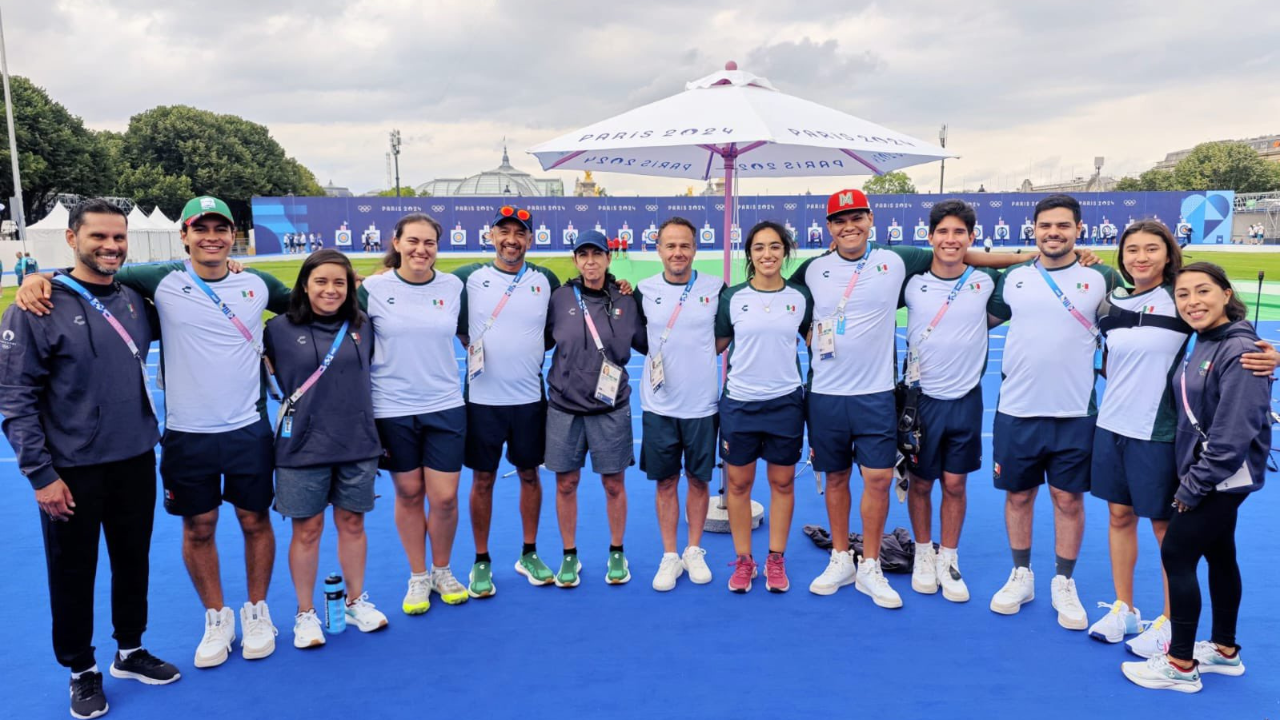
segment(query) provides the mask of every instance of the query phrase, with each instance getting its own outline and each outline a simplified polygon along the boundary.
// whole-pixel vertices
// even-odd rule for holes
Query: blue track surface
[[[316,651],[300,652],[290,644],[295,599],[287,568],[288,523],[275,515],[278,555],[269,601],[280,633],[273,657],[249,663],[236,655],[219,669],[195,670],[191,659],[203,630],[203,612],[180,559],[180,523],[160,510],[153,541],[148,649],[179,665],[185,677],[174,685],[157,688],[106,677],[112,717],[168,718],[181,709],[203,719],[275,717],[575,717],[1004,717],[1034,713],[1036,718],[1164,718],[1209,714],[1227,719],[1280,716],[1280,631],[1271,607],[1280,593],[1280,578],[1269,564],[1280,491],[1271,485],[1242,505],[1238,536],[1245,591],[1238,632],[1248,672],[1241,678],[1209,675],[1199,696],[1138,689],[1118,671],[1127,652],[1058,627],[1048,598],[1053,554],[1051,513],[1047,496],[1039,499],[1033,550],[1039,597],[1014,617],[997,616],[986,605],[1011,568],[1003,520],[1003,496],[991,487],[989,438],[984,469],[972,476],[960,560],[974,599],[964,606],[911,592],[909,576],[889,576],[906,603],[901,611],[882,610],[850,586],[831,598],[808,594],[807,583],[825,567],[826,556],[800,533],[803,524],[826,524],[825,508],[810,472],[800,476],[788,560],[793,592],[772,596],[759,584],[748,596],[731,595],[725,588],[732,551],[729,535],[708,534],[704,542],[715,578],[709,586],[695,586],[684,577],[674,592],[659,594],[648,587],[662,553],[653,508],[653,487],[635,467],[628,472],[630,509],[626,545],[634,581],[618,588],[603,583],[608,538],[602,487],[585,473],[581,489],[579,535],[585,579],[573,590],[531,587],[511,569],[520,547],[516,478],[500,480],[495,499],[492,547],[499,593],[494,599],[452,607],[437,603],[423,616],[408,618],[398,610],[409,572],[394,528],[391,479],[378,478],[379,503],[367,519],[369,551],[368,591],[392,621],[388,630],[369,636],[350,630]],[[47,587],[36,505],[7,444],[0,441],[0,539],[8,574],[9,623],[0,664],[0,718],[67,717],[67,672],[55,664],[50,643]],[[1089,496],[1085,540],[1076,574],[1081,599],[1096,620],[1095,601],[1112,601],[1105,503]],[[241,538],[230,512],[223,512],[219,536],[226,601],[235,608],[246,600]],[[1155,542],[1143,523],[1136,601],[1151,617],[1159,613],[1161,585]],[[96,641],[104,670],[112,650],[105,547],[99,574]],[[551,475],[545,473],[540,550],[553,566],[560,552]],[[1005,330],[999,328],[991,337],[991,364],[983,381],[988,439],[995,405]],[[454,570],[464,580],[474,552],[465,503],[470,477],[464,472]],[[322,544],[321,574],[338,567],[332,529]],[[893,502],[888,527],[909,527],[905,506]],[[1262,336],[1280,338],[1280,323],[1268,322]],[[754,495],[768,506],[762,471]],[[1201,635],[1208,636],[1208,594]],[[634,416],[638,444],[640,416],[637,398]],[[629,365],[637,384],[640,360]],[[754,537],[763,551],[764,527]]]

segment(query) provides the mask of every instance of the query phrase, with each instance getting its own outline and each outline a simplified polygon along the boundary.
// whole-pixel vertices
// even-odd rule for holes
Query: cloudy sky
[[[1167,152],[1210,140],[1280,133],[1280,15],[1271,1],[1076,2],[1072,3],[821,0],[788,3],[775,0],[602,2],[361,0],[2,0],[10,71],[31,78],[94,129],[124,129],[132,115],[157,105],[186,104],[256,120],[321,179],[362,191],[386,187],[387,132],[402,131],[401,177],[404,185],[496,167],[506,136],[516,166],[537,174],[537,162],[523,150],[566,132],[682,90],[684,82],[718,70],[728,58],[783,90],[931,141],[947,122],[950,148],[963,156],[947,163],[946,188],[1011,189],[1028,177],[1037,183],[1091,173],[1094,156],[1106,156],[1106,173],[1116,176],[1144,171]],[[681,193],[690,182],[602,173],[597,179],[613,194]],[[746,193],[828,191],[840,179],[757,180],[742,186]],[[938,167],[932,164],[909,172],[921,189],[937,189]]]

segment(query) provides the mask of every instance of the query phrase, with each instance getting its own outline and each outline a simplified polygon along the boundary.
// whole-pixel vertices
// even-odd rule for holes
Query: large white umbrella
[[[879,174],[955,156],[947,150],[862,119],[776,90],[768,80],[738,69],[732,61],[723,70],[686,84],[686,91],[582,128],[530,149],[545,170],[562,169],[587,170],[707,180],[722,173],[725,181],[725,278],[729,279],[729,239],[733,213],[733,179],[752,178]]]

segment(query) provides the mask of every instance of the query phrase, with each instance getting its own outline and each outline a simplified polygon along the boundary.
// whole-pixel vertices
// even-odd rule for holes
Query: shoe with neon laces
[[[706,550],[698,546],[688,546],[684,551],[681,557],[681,562],[691,581],[696,584],[706,584],[711,582],[712,574],[705,560]]]
[[[1227,657],[1220,652],[1217,645],[1209,641],[1197,641],[1194,648],[1193,658],[1198,662],[1198,669],[1201,674],[1222,674],[1232,676],[1244,675],[1245,669],[1238,646],[1234,657]]]
[[[766,560],[766,589],[773,593],[786,593],[790,587],[789,580],[786,574],[784,556],[780,553],[768,553]]]
[[[954,552],[946,553],[938,552],[936,556],[935,565],[935,576],[946,600],[958,603],[969,602],[970,594],[958,567],[958,554]]]
[[[551,585],[554,581],[554,575],[551,569],[541,559],[536,552],[522,554],[515,566],[515,571],[525,577],[531,585],[538,586]]]
[[[938,581],[936,565],[937,554],[930,543],[916,543],[912,576],[912,588],[915,592],[923,594],[936,594],[938,587]]]
[[[275,651],[275,640],[278,630],[272,623],[268,607],[264,600],[256,603],[246,602],[240,611],[241,623],[243,633],[242,642],[242,657],[247,660],[261,659],[269,656]]]
[[[1072,630],[1085,630],[1088,625],[1087,616],[1079,600],[1075,585],[1074,580],[1058,574],[1053,578],[1051,586],[1052,605],[1058,613],[1058,622],[1061,627]]]
[[[750,591],[752,587],[752,581],[757,575],[757,566],[754,560],[748,555],[740,555],[730,564],[734,569],[728,581],[728,587],[731,592],[740,593],[745,593]]]
[[[902,601],[900,596],[889,584],[883,573],[878,559],[864,557],[858,566],[855,582],[855,587],[858,591],[871,597],[876,605],[883,608],[893,609],[902,608]]]
[[[576,554],[568,554],[563,557],[561,565],[555,577],[555,586],[562,588],[570,588],[577,587],[580,583],[580,572],[583,567]]]
[[[454,576],[449,566],[438,568],[433,568],[431,576],[431,589],[437,593],[446,604],[453,605],[458,605],[466,602],[469,597],[467,590]]]
[[[1129,680],[1142,687],[1150,689],[1167,689],[1185,693],[1196,693],[1202,689],[1200,674],[1196,666],[1185,672],[1170,663],[1167,655],[1161,654],[1147,660],[1122,663],[1122,671]]]
[[[610,551],[607,567],[606,582],[615,585],[628,583],[631,578],[629,570],[629,565],[622,551]]]
[[[673,552],[664,554],[652,583],[653,589],[662,592],[670,591],[674,588],[678,579],[685,571],[680,557]]]
[[[346,603],[346,619],[348,623],[353,625],[365,633],[373,632],[385,628],[388,624],[388,619],[382,612],[376,609],[375,605],[368,601],[368,593],[363,593],[353,601]]]
[[[1137,634],[1141,628],[1141,620],[1140,613],[1135,609],[1130,609],[1126,603],[1118,600],[1111,604],[1099,601],[1098,608],[1109,608],[1109,612],[1089,627],[1088,633],[1090,637],[1108,643],[1119,643],[1128,635]]]
[[[1171,642],[1171,629],[1166,616],[1162,614],[1153,621],[1141,623],[1141,633],[1135,638],[1125,641],[1125,645],[1130,652],[1140,657],[1148,658],[1167,653]]]
[[[314,608],[301,612],[295,616],[294,635],[294,647],[300,649],[308,649],[323,646],[326,642],[322,627],[321,622]]]
[[[838,551],[833,548],[827,568],[816,578],[811,582],[809,589],[811,593],[823,596],[828,596],[837,592],[840,588],[854,583],[857,569],[853,555],[851,551]]]
[[[206,609],[206,624],[204,634],[195,654],[194,665],[199,668],[208,668],[220,665],[228,659],[236,637],[234,612],[229,607],[220,610]]]
[[[470,597],[479,599],[491,597],[496,595],[496,587],[492,580],[492,570],[491,565],[488,561],[475,562],[469,573],[468,593]]]
[[[181,675],[176,666],[152,656],[145,648],[139,648],[132,650],[126,658],[121,653],[117,653],[109,671],[113,677],[123,679],[134,679],[148,685],[165,685],[180,679]]]
[[[1034,600],[1034,575],[1030,568],[1024,567],[1015,567],[1005,584],[993,597],[990,604],[990,609],[999,614],[1010,615],[1018,613],[1022,605]]]
[[[73,717],[85,719],[99,717],[105,714],[109,708],[102,685],[103,677],[100,672],[84,672],[77,678],[70,679],[70,712]]]
[[[429,574],[424,573],[420,575],[411,575],[408,584],[408,590],[402,602],[402,609],[405,614],[414,615],[422,614],[428,611],[430,607],[431,579]]]

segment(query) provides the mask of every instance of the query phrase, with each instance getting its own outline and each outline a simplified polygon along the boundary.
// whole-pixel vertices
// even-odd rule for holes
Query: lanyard
[[[872,247],[868,246],[863,257],[858,263],[855,268],[853,274],[844,291],[841,299],[838,304],[835,315],[839,317],[844,317],[845,308],[851,295],[859,280],[860,275],[869,259],[871,254]]]
[[[101,315],[125,343],[129,351],[139,363],[143,379],[143,393],[147,399],[153,415],[158,417],[154,403],[149,391],[145,360],[136,344],[123,325],[119,322],[99,299],[93,295],[77,281],[68,275],[59,274],[55,276],[54,280],[75,291]]]
[[[1185,352],[1182,371],[1180,378],[1181,399],[1184,411],[1190,423],[1203,440],[1208,441],[1207,436],[1190,406],[1186,386],[1186,377],[1190,359],[1196,343],[1196,334],[1193,333],[1188,342]],[[1212,360],[1209,360],[1207,370],[1212,368]]]
[[[1099,332],[1095,324],[1089,321],[1072,303],[1053,279],[1045,268],[1037,261],[1034,265],[1045,281],[1068,312],[1088,331],[1095,342],[1099,342]]]
[[[588,311],[583,300],[578,286],[574,284],[573,288],[577,303],[583,314],[584,318],[597,350],[604,354],[605,350],[599,334],[593,320]]]
[[[959,279],[956,284],[950,292],[945,301],[932,320],[922,333],[921,337],[916,342],[917,347],[922,344],[927,337],[933,332],[967,281],[974,271],[974,268],[970,265]]]
[[[272,399],[279,400],[280,396],[274,385],[273,374],[270,370],[270,365],[263,350],[254,340],[252,333],[230,308],[203,279],[196,274],[189,259],[185,264],[187,274],[193,282],[214,304],[228,319],[236,328],[268,368],[268,389]]]
[[[349,321],[345,321],[338,331],[328,352],[320,365],[288,399],[289,407],[295,406],[301,398],[318,380],[323,373],[327,370],[337,353],[349,326]]]
[[[660,337],[659,346],[663,346],[668,339],[675,323],[697,279],[698,275],[697,271],[695,270],[690,281],[686,285],[680,296],[679,300],[668,321]]]
[[[528,268],[528,263],[523,263],[521,268],[507,288],[503,296],[497,304],[481,330],[481,335],[487,332],[494,324],[515,290]]]

